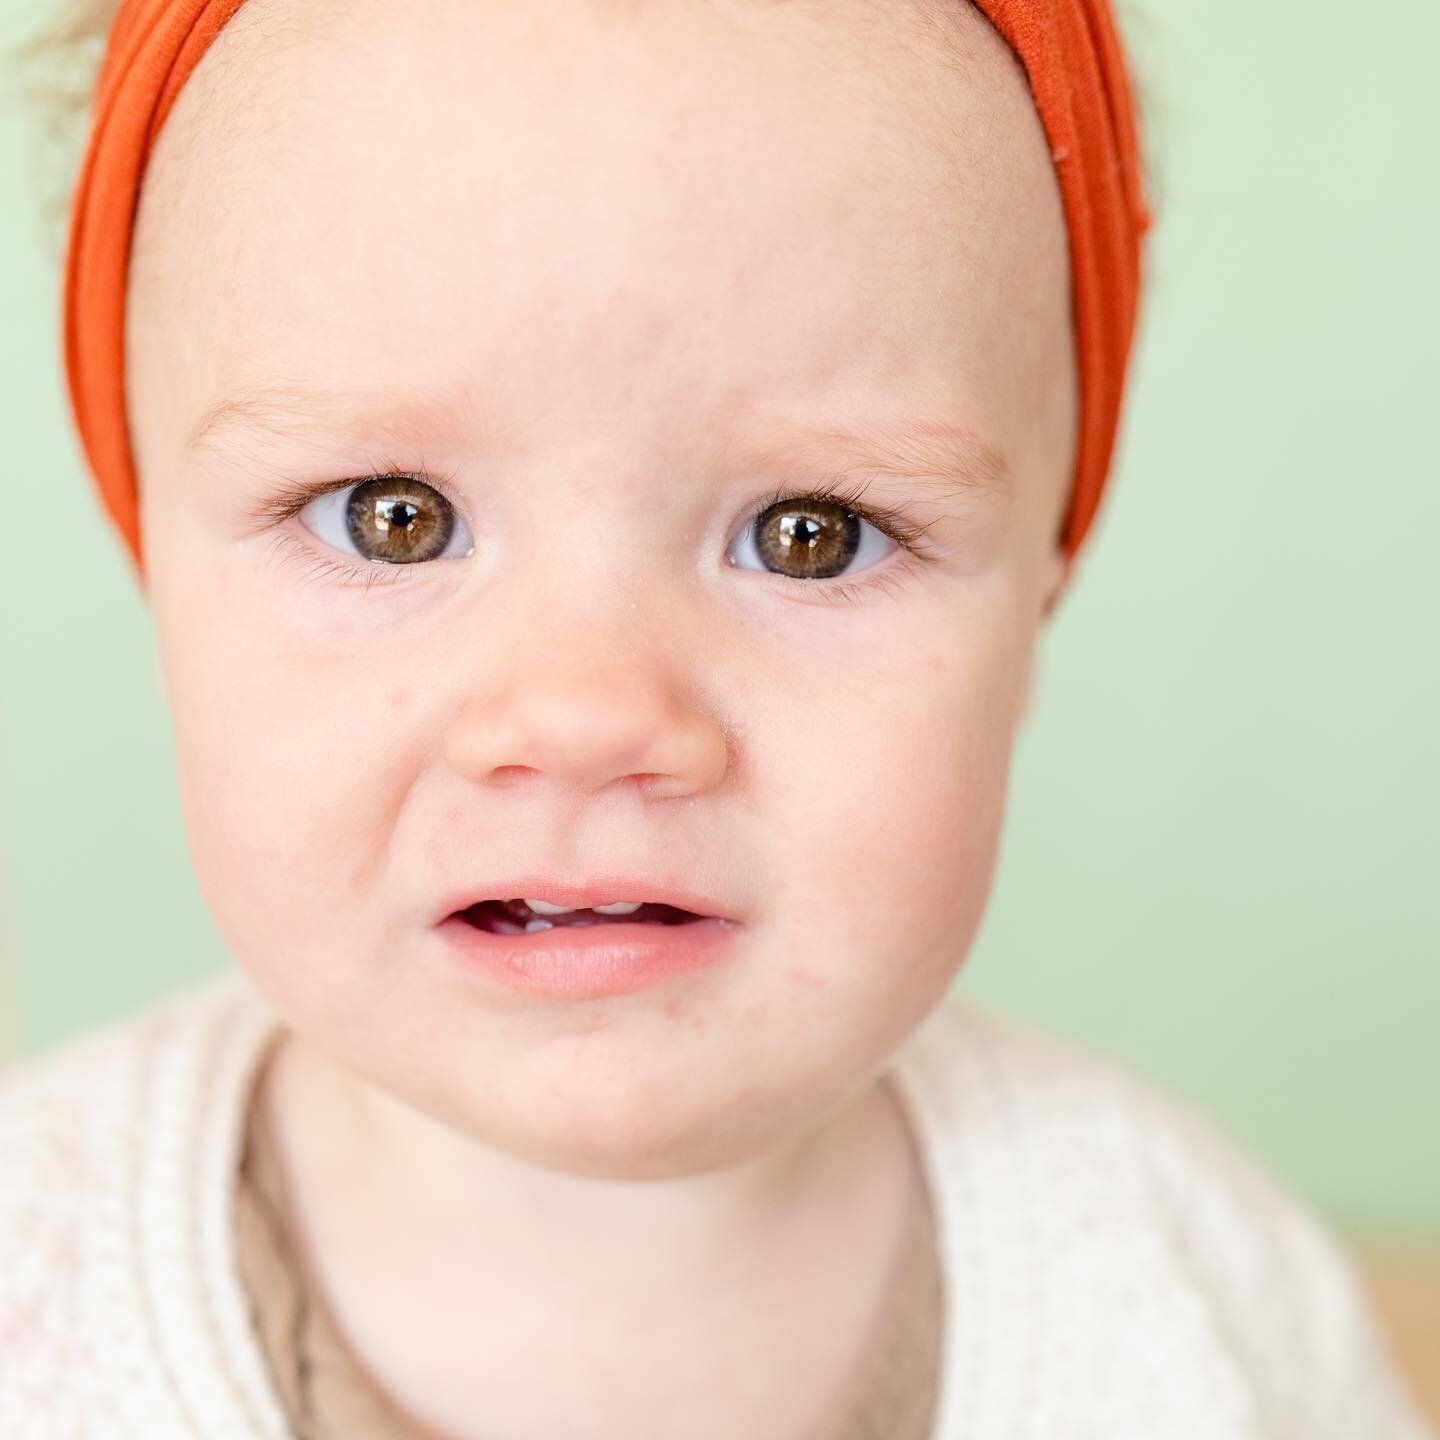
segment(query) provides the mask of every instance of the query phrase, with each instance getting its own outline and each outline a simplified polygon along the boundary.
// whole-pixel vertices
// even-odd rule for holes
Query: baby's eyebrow
[[[186,441],[188,451],[215,450],[231,434],[267,435],[280,440],[300,440],[310,437],[351,435],[380,427],[387,432],[420,431],[454,423],[455,415],[437,396],[399,395],[392,387],[363,388],[350,395],[291,381],[244,388],[208,407]]]
[[[967,425],[912,417],[853,425],[789,425],[777,416],[762,428],[752,422],[748,430],[765,438],[735,447],[743,463],[782,469],[820,469],[832,474],[849,469],[906,480],[945,499],[965,495],[1007,498],[1012,486],[1010,469],[1003,453]],[[456,422],[456,410],[444,399],[428,392],[399,394],[391,387],[347,395],[288,382],[244,389],[208,408],[187,440],[189,450],[218,449],[226,436],[238,432],[292,441],[364,433],[400,438],[407,434],[432,434]]]

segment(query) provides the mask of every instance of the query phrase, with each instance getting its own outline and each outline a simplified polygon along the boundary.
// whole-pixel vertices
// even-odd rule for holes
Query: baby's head
[[[657,1178],[718,1166],[800,1134],[862,1092],[951,984],[976,934],[992,881],[1012,753],[1043,623],[1070,569],[1061,536],[1075,463],[1079,399],[1065,215],[1053,157],[1021,65],[985,17],[961,0],[503,3],[249,0],[206,52],[162,128],[144,180],[129,274],[125,366],[149,601],[173,720],[185,825],[202,888],[228,948],[299,1036],[357,1080],[357,1094],[397,1099],[477,1140],[547,1167],[611,1178]],[[473,902],[532,896],[543,881],[621,901],[666,896],[727,919],[706,965],[607,993],[555,995],[504,984],[474,959]]]

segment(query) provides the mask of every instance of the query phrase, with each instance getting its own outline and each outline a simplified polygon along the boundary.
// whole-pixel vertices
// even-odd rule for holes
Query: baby
[[[961,0],[413,0],[127,0],[102,80],[112,97],[79,188],[67,283],[69,377],[90,461],[153,612],[190,849],[205,898],[237,967],[11,1071],[0,1088],[0,1437],[538,1440],[1424,1440],[1346,1258],[1323,1226],[1193,1111],[1070,1043],[949,996],[985,909],[1041,629],[1070,581],[1116,422],[1144,213],[1110,19],[1094,0],[972,6]],[[1071,153],[1036,100],[1071,65],[1078,125],[1109,137],[1111,160]],[[115,180],[136,114],[138,193]]]

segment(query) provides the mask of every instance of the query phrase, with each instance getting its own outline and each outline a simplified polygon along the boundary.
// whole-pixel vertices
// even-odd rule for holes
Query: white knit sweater
[[[953,994],[907,1039],[892,1068],[920,1144],[935,1209],[947,1305],[935,1440],[1434,1440],[1394,1372],[1351,1265],[1330,1232],[1195,1110],[1060,1037],[986,1011]],[[251,1078],[277,1018],[240,970],[203,981],[0,1075],[0,1440],[246,1440],[289,1436],[255,1339],[234,1262],[231,1208]],[[618,1440],[598,1420],[593,1440]]]

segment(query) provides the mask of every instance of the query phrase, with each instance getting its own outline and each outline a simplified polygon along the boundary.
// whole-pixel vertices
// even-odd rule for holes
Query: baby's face
[[[961,4],[935,29],[919,3],[508,3],[250,0],[183,90],[146,177],[132,274],[128,371],[149,591],[174,725],[184,818],[200,883],[229,949],[300,1035],[372,1086],[509,1153],[577,1173],[642,1178],[699,1170],[783,1142],[859,1094],[949,986],[975,935],[992,880],[1012,750],[1042,617],[1063,573],[1055,542],[1070,473],[1076,408],[1064,222],[1048,150],[1021,73],[986,22]],[[516,898],[508,880],[540,872],[578,881],[617,873],[703,897],[738,923],[719,962],[625,993],[578,999],[524,995],[465,962],[442,926],[457,896]],[[855,501],[787,502],[831,488]]]

